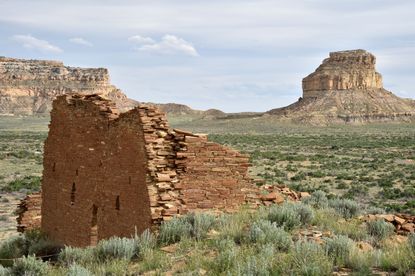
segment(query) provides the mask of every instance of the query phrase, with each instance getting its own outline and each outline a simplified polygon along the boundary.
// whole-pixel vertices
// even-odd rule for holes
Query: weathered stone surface
[[[126,110],[131,108],[136,105],[136,102],[127,98],[121,91],[114,86],[110,84],[108,70],[104,68],[91,68],[87,69],[64,66],[62,62],[54,61],[32,60],[28,60],[0,57],[0,114],[20,114],[24,115],[41,114],[47,114],[51,109],[52,102],[57,96],[69,93],[94,94],[99,93],[103,96],[114,101],[120,110]]]
[[[228,211],[235,210],[247,200],[242,188],[254,187],[248,175],[248,157],[224,146],[208,141],[206,136],[178,131],[169,128],[165,115],[152,105],[139,105],[130,111],[120,114],[112,102],[98,95],[73,94],[60,96],[53,102],[49,135],[45,143],[44,168],[42,187],[41,228],[53,239],[62,243],[78,246],[85,246],[96,243],[100,239],[116,236],[130,236],[136,231],[140,232],[174,216],[184,214],[188,212],[215,208]],[[35,216],[40,218],[39,208],[29,208],[23,209],[20,221],[21,230],[37,227],[39,223],[26,223],[26,219]],[[259,195],[259,188],[254,190]]]
[[[141,104],[126,113],[119,113],[112,102],[98,95],[73,94],[60,96],[53,102],[49,134],[45,142],[44,159],[44,167],[41,198],[38,194],[35,201],[29,198],[22,202],[19,218],[19,226],[22,231],[41,226],[42,230],[52,239],[61,243],[76,246],[94,245],[98,240],[115,236],[129,237],[135,233],[159,225],[175,216],[200,211],[234,212],[242,205],[247,203],[254,208],[263,205],[279,204],[287,200],[299,200],[301,195],[285,187],[270,185],[256,186],[248,174],[249,157],[234,150],[207,140],[207,136],[171,129],[164,114],[155,107]]]
[[[18,226],[17,230],[20,232],[24,232],[25,230],[30,229],[38,228],[40,226],[41,218],[41,202],[42,202],[40,193],[36,193],[27,196],[21,201],[17,208],[16,213],[18,216],[17,218]]]
[[[324,60],[322,64],[317,68],[315,72],[303,79],[303,98],[312,98],[324,96],[328,91],[337,90],[350,90],[357,89],[361,90],[370,89],[378,89],[383,88],[382,81],[382,77],[379,73],[375,71],[375,65],[376,59],[374,55],[364,50],[354,50],[348,51],[334,52],[330,53],[330,57]]]
[[[402,225],[401,229],[408,232],[413,233],[415,232],[415,223],[406,223]]]
[[[406,234],[415,232],[415,216],[410,215],[406,214],[399,214],[395,215],[389,214],[379,214],[375,215],[369,214],[370,215],[362,216],[361,218],[362,220],[367,221],[371,221],[375,220],[382,219],[393,224],[395,227],[396,232],[399,234],[406,235]]]
[[[325,125],[335,123],[359,123],[402,121],[415,121],[415,100],[400,98],[382,87],[382,77],[375,69],[375,56],[363,50],[353,50],[330,53],[330,57],[324,60],[315,72],[303,79],[303,97],[296,102],[286,107],[274,109],[267,112],[266,115],[273,115],[277,120],[295,123],[303,123],[315,125]]]

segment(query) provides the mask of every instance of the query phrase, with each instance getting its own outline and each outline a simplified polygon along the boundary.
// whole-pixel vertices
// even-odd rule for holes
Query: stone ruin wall
[[[375,66],[376,60],[375,56],[363,50],[353,50],[354,51],[331,52],[329,58],[324,60],[322,64],[317,68],[315,72],[304,78],[302,83],[303,89],[303,98],[318,98],[323,96],[330,91],[361,89],[383,89],[382,77],[379,73],[375,71]]]
[[[17,229],[18,232],[25,232],[26,230],[30,230],[40,228],[41,220],[41,206],[42,202],[41,198],[41,194],[39,193],[34,193],[26,196],[19,204],[16,211],[18,224]]]
[[[55,100],[49,134],[45,143],[44,174],[42,184],[42,200],[39,196],[35,201],[42,201],[41,228],[53,239],[69,245],[84,246],[92,244],[91,237],[96,226],[99,230],[95,241],[115,235],[120,236],[131,236],[136,230],[140,232],[178,215],[182,215],[192,211],[210,210],[233,211],[248,201],[255,206],[262,204],[263,200],[270,201],[276,200],[276,196],[261,197],[260,193],[248,175],[249,157],[227,147],[208,141],[206,135],[199,135],[170,128],[164,114],[153,106],[141,105],[128,112],[120,114],[112,103],[97,95],[65,95]],[[36,222],[29,220],[37,215],[38,209],[23,209],[19,218],[20,230],[30,229],[36,227]],[[33,199],[27,198],[25,204],[29,206]]]
[[[164,114],[154,107],[147,105],[141,105],[137,108],[140,114],[144,133],[148,161],[147,188],[149,192],[152,221],[156,225],[165,220],[169,220],[172,216],[185,214],[190,211],[195,211],[204,209],[221,208],[235,209],[243,203],[245,198],[240,189],[251,185],[248,175],[249,157],[215,143],[207,141],[206,135],[199,135],[175,129],[170,128]]]
[[[45,142],[44,155],[44,167],[42,185],[42,214],[41,228],[54,240],[67,244],[79,246],[85,246],[96,243],[97,240],[116,236],[128,236],[136,230],[141,232],[151,226],[151,220],[148,195],[145,176],[146,172],[146,155],[144,147],[144,137],[140,124],[134,123],[140,119],[138,114],[132,111],[120,114],[112,103],[96,95],[90,96],[63,96],[54,101],[54,107],[51,113],[51,123],[48,137]]]

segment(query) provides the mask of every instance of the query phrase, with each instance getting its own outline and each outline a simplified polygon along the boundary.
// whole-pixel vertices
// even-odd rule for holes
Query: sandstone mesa
[[[99,93],[103,96],[114,101],[119,109],[126,110],[135,106],[136,102],[127,98],[121,91],[114,86],[110,84],[110,80],[108,70],[104,68],[80,68],[64,66],[62,62],[55,61],[29,60],[0,57],[0,114],[30,115],[41,114],[48,114],[51,109],[52,102],[57,96],[70,93],[90,94]]]
[[[383,88],[382,75],[375,70],[376,57],[365,50],[350,50],[350,51],[331,52],[329,57],[311,74],[303,79],[302,83],[303,91],[303,97],[297,102],[289,106],[268,111],[268,115],[278,116],[280,120],[298,123],[322,124],[339,123],[357,123],[403,121],[404,122],[415,121],[415,101],[398,97],[391,92]]]
[[[313,73],[302,80],[303,94],[299,101],[286,107],[273,109],[265,113],[244,113],[226,114],[219,110],[200,111],[191,109],[187,106],[173,103],[157,105],[161,110],[170,114],[181,115],[195,115],[212,119],[218,118],[227,119],[251,117],[267,120],[270,115],[274,121],[322,125],[336,123],[344,123],[397,122],[408,122],[415,121],[415,101],[410,99],[403,99],[383,88],[382,75],[375,70],[376,60],[374,55],[364,50],[352,50],[331,53]],[[28,60],[0,57],[0,114],[23,115],[46,114],[51,110],[51,103],[57,96],[72,93],[77,93],[85,95],[98,93],[114,102],[120,111],[126,111],[136,106],[138,102],[127,98],[125,94],[110,83],[108,70],[103,68],[96,68],[84,69],[64,66],[62,62],[52,61]]]

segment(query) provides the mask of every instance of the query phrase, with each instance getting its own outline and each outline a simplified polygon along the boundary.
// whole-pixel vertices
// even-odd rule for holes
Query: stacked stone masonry
[[[22,201],[18,209],[18,230],[23,231],[39,227],[55,241],[72,246],[87,246],[96,244],[98,240],[116,236],[130,237],[135,233],[154,228],[173,217],[192,212],[206,211],[215,212],[234,212],[242,205],[246,204],[253,208],[264,205],[279,204],[287,200],[299,200],[309,194],[294,192],[286,187],[275,185],[258,185],[248,176],[249,157],[227,147],[208,141],[207,136],[170,128],[164,114],[155,107],[148,105],[140,105],[130,111],[120,114],[112,102],[96,94],[90,95],[73,94],[60,96],[54,101],[48,138],[45,142],[44,155],[44,168],[41,194],[30,195]],[[413,218],[406,218],[400,224],[399,232],[413,226]]]
[[[41,229],[54,240],[61,243],[76,246],[86,246],[95,244],[98,240],[115,236],[129,236],[153,227],[178,215],[206,210],[234,212],[243,204],[249,203],[254,207],[265,204],[280,203],[286,198],[299,199],[298,195],[285,188],[274,186],[257,187],[248,175],[249,157],[234,150],[207,140],[207,136],[170,128],[165,115],[154,106],[140,105],[130,111],[120,114],[112,102],[98,95],[86,95],[75,94],[59,96],[53,103],[49,134],[44,146],[44,168],[42,184],[42,195],[37,198],[37,207],[41,203],[41,215],[38,208],[22,208],[18,220],[21,232],[39,226],[39,220],[32,220],[41,216]],[[29,205],[30,200],[25,200],[22,205]]]
[[[41,217],[41,193],[35,193],[25,197],[20,203],[17,208],[16,214],[18,215],[17,219],[18,223],[19,221],[17,230],[20,232],[23,232],[28,229],[34,229],[40,227]]]

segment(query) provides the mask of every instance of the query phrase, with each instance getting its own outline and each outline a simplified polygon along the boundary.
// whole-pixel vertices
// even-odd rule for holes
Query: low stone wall
[[[18,216],[17,221],[18,224],[17,229],[19,232],[23,232],[29,230],[40,228],[41,218],[41,204],[42,202],[41,193],[35,193],[25,197],[20,203],[17,208],[16,212]]]
[[[287,188],[274,185],[257,186],[248,174],[249,156],[219,144],[209,141],[205,135],[170,128],[164,113],[155,107],[148,105],[141,105],[125,113],[119,113],[112,102],[98,95],[63,95],[54,101],[49,134],[45,144],[44,169],[42,184],[43,202],[40,194],[29,196],[19,205],[19,230],[24,231],[41,225],[43,231],[56,241],[75,246],[85,246],[94,244],[97,240],[115,236],[131,236],[136,231],[140,232],[149,227],[155,227],[175,216],[208,210],[216,212],[234,212],[241,206],[246,204],[253,208],[264,205],[279,204],[287,200],[298,200],[307,195],[306,193],[296,193]]]

